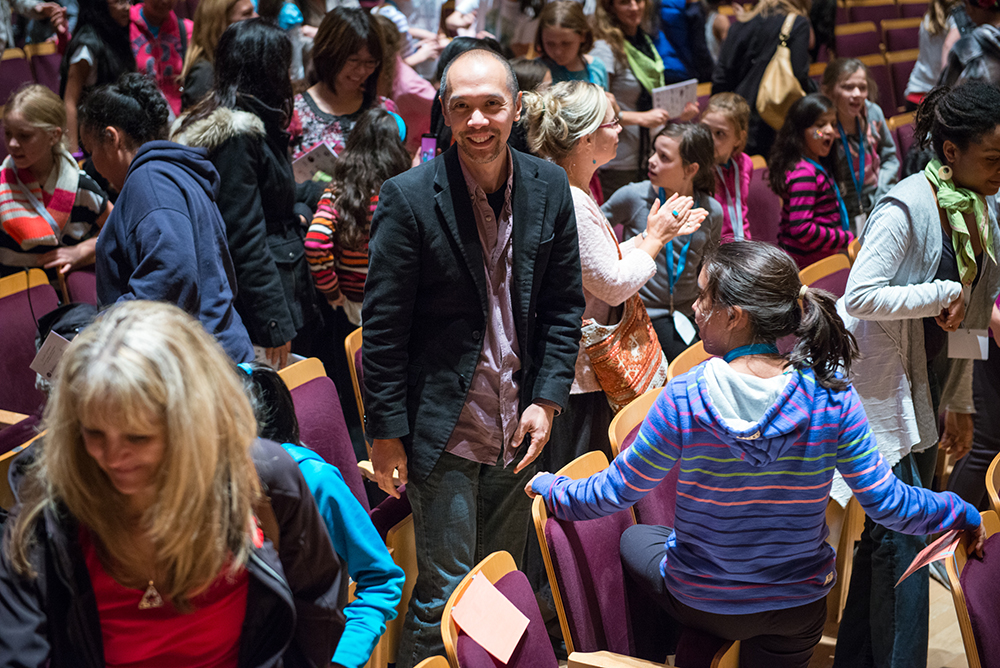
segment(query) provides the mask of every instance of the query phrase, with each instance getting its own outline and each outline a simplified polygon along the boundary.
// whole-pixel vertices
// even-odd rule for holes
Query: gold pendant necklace
[[[163,600],[159,593],[154,586],[153,580],[150,580],[146,589],[138,605],[138,609],[142,610],[159,608],[163,606]]]

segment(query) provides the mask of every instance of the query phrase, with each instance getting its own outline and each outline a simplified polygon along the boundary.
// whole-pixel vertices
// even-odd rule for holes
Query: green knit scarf
[[[929,182],[936,188],[938,204],[945,213],[952,232],[952,239],[961,280],[963,284],[970,285],[976,277],[977,267],[967,224],[963,214],[971,210],[980,235],[982,246],[990,259],[996,262],[993,251],[989,219],[986,213],[985,198],[981,195],[966,189],[956,187],[952,179],[943,180],[937,172],[943,166],[939,159],[934,159],[926,166],[924,173]]]
[[[664,65],[649,36],[644,34],[643,36],[655,58],[650,58],[626,39],[624,43],[624,49],[629,66],[635,77],[647,92],[651,93],[653,89],[664,85]]]

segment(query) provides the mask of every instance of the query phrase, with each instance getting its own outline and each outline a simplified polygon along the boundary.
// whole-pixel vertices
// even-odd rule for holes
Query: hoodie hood
[[[809,426],[811,414],[798,407],[812,405],[812,395],[815,382],[811,371],[791,370],[774,378],[764,379],[736,372],[723,360],[714,358],[690,371],[696,378],[687,384],[688,396],[696,421],[728,447],[734,455],[754,466],[763,466],[775,461],[797,441]]]
[[[220,178],[214,166],[207,156],[207,152],[203,149],[193,148],[169,141],[152,141],[142,145],[132,162],[129,169],[128,176],[147,163],[157,161],[156,166],[167,171],[178,170],[185,172],[204,190],[211,200],[215,201],[220,185]]]

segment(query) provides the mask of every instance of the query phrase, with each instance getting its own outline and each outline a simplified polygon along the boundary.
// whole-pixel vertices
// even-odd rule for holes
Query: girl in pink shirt
[[[711,132],[715,144],[716,182],[715,197],[723,207],[723,219],[721,237],[722,242],[751,238],[748,214],[749,185],[753,169],[752,159],[742,151],[746,144],[750,109],[744,98],[734,93],[720,93],[711,97],[701,119],[701,123],[707,126]]]

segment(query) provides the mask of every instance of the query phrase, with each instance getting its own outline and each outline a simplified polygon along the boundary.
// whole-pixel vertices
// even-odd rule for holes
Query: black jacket
[[[439,459],[458,420],[483,345],[488,307],[482,247],[456,146],[437,158],[386,181],[372,222],[363,315],[363,355],[367,433],[374,438],[401,438],[408,453],[408,475],[419,481],[426,477]],[[540,398],[565,407],[578,353],[584,303],[574,207],[565,172],[560,167],[513,150],[512,303],[520,352],[520,406],[522,410]]]
[[[346,604],[347,571],[341,566],[308,488],[294,461],[274,442],[260,440],[253,449],[254,461],[280,528],[280,555],[269,540],[252,552],[247,568],[249,575],[247,610],[241,635],[238,666],[243,668],[328,666],[344,627],[343,609]],[[5,549],[0,554],[0,667],[9,668],[47,665],[51,668],[102,668],[105,664],[102,637],[95,597],[78,538],[78,522],[64,508],[47,510],[38,525],[32,559],[39,576],[31,581],[12,571]],[[31,448],[15,462],[12,478],[26,465]]]
[[[712,77],[712,94],[723,92],[734,92],[745,98],[751,110],[746,153],[750,155],[759,154],[768,157],[776,132],[762,120],[756,110],[758,91],[766,68],[776,51],[785,14],[760,15],[746,22],[737,22],[733,24],[724,43]],[[794,21],[788,43],[794,75],[807,93],[815,88],[808,76],[809,64],[809,38],[810,26],[808,18],[801,16]]]
[[[298,201],[301,190],[296,185],[288,155],[289,136],[280,125],[280,112],[249,96],[243,96],[235,109],[220,108],[171,137],[177,143],[205,148],[222,181],[217,202],[225,222],[230,251],[236,271],[238,291],[236,307],[254,344],[266,347],[277,347],[292,339],[317,314],[313,286],[304,251],[305,230],[299,219],[300,214],[311,222],[313,210],[306,204]]]

